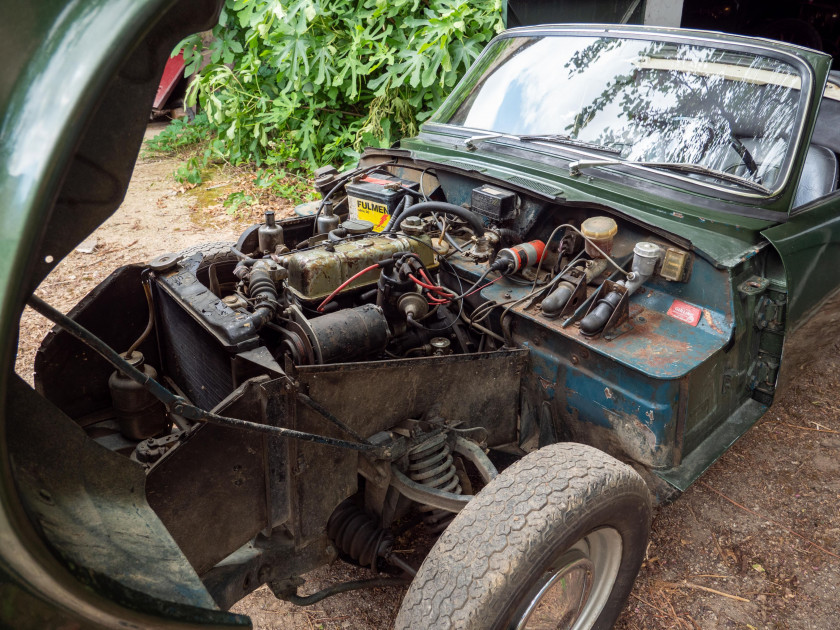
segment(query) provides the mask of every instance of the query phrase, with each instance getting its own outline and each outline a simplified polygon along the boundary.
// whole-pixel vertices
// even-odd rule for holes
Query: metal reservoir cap
[[[349,235],[356,235],[365,234],[373,230],[373,223],[369,221],[357,219],[348,219],[341,224],[342,228],[346,229]]]
[[[632,266],[632,270],[643,276],[649,276],[653,275],[656,265],[659,260],[662,253],[661,247],[654,243],[641,241],[637,243],[634,248],[634,258]]]

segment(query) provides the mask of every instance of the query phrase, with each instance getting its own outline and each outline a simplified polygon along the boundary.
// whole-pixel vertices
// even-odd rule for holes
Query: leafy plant
[[[206,160],[195,156],[190,158],[176,169],[173,175],[177,182],[183,184],[190,184],[194,186],[200,184],[203,180],[202,170],[206,165]]]
[[[282,169],[277,170],[259,169],[252,183],[256,188],[266,190],[278,196],[289,200],[296,204],[314,200],[317,195],[308,179],[297,174],[288,172]]]
[[[187,94],[188,104],[198,101],[216,138],[212,149],[231,163],[254,162],[259,166],[284,164],[293,168],[328,163],[348,164],[355,161],[364,145],[387,146],[403,136],[416,133],[418,124],[435,110],[484,46],[502,28],[501,0],[295,0],[226,0],[209,49],[211,63],[198,73]],[[198,35],[179,43],[177,50],[184,48],[188,72],[197,70],[204,45]]]
[[[192,122],[182,119],[174,120],[155,136],[145,141],[146,149],[155,154],[163,154],[180,153],[206,142],[212,138],[213,132],[206,115],[204,112],[198,114]]]
[[[224,201],[223,204],[228,214],[233,215],[237,213],[242,205],[249,206],[253,205],[256,201],[255,197],[242,191],[230,193]]]

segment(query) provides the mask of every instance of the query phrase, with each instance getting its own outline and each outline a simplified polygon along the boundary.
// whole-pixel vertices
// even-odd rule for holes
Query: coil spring
[[[462,488],[449,446],[446,441],[446,434],[439,434],[420,444],[409,451],[409,477],[419,483],[439,490],[462,495]],[[419,509],[425,514],[423,520],[432,532],[436,533],[444,530],[455,516],[450,512],[425,505]]]
[[[327,523],[327,532],[338,550],[363,566],[368,566],[375,570],[378,557],[388,557],[393,547],[394,539],[392,532],[379,526],[378,520],[351,498],[344,501],[336,508]]]

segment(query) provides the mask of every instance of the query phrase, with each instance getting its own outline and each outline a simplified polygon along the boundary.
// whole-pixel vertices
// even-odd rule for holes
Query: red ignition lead
[[[323,312],[324,307],[339,293],[347,286],[359,277],[372,270],[379,269],[381,265],[377,264],[374,264],[355,274],[335,289],[316,309],[319,312]]]

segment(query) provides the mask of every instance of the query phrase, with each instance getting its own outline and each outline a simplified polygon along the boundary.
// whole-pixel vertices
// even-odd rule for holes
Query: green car
[[[99,1],[26,4],[2,10],[5,71],[0,86],[0,269],[3,375],[0,624],[13,627],[248,627],[249,619],[225,611],[263,583],[279,597],[305,607],[338,592],[375,587],[407,587],[396,628],[608,628],[621,612],[645,553],[653,503],[674,500],[767,410],[785,370],[784,350],[795,332],[840,285],[838,154],[840,150],[840,77],[830,73],[830,56],[784,43],[708,32],[606,25],[557,25],[509,30],[494,39],[420,134],[389,149],[368,149],[352,171],[319,168],[313,185],[322,197],[281,221],[271,212],[233,243],[213,243],[119,268],[65,316],[32,294],[52,268],[117,208],[124,196],[163,65],[177,40],[214,22],[218,2]],[[25,303],[56,323],[36,354],[34,389],[12,372],[18,322]],[[301,574],[338,559],[370,568],[372,576],[301,596]],[[408,555],[394,541],[417,533],[436,542],[425,556]]]

